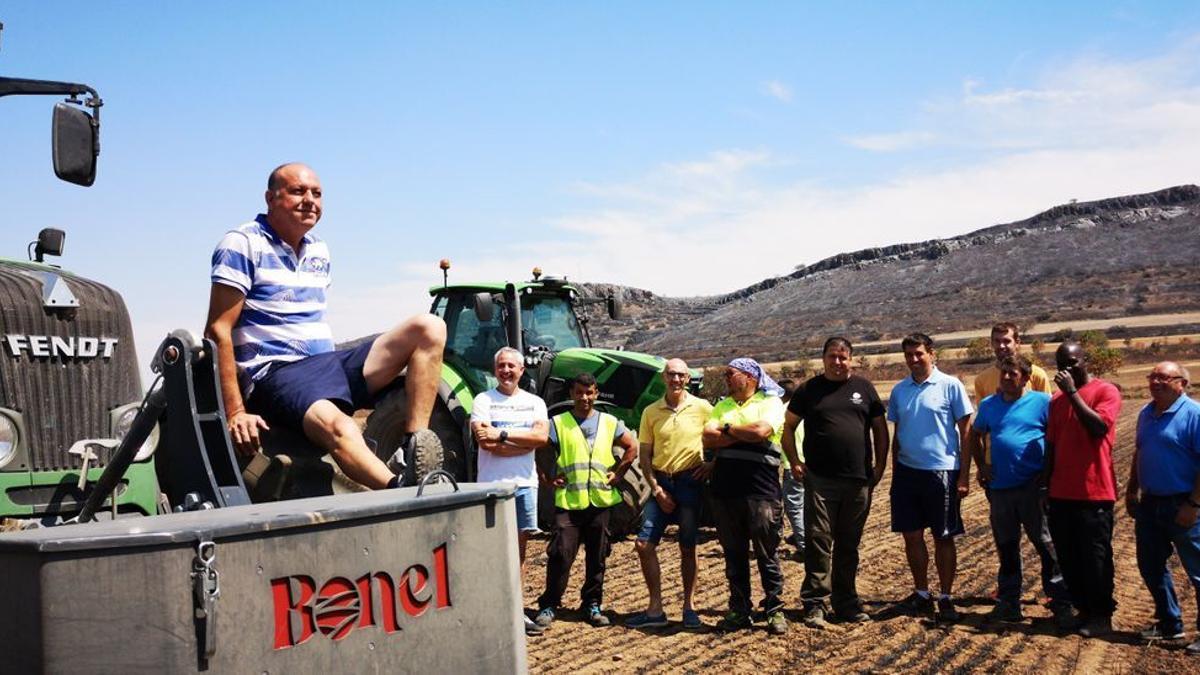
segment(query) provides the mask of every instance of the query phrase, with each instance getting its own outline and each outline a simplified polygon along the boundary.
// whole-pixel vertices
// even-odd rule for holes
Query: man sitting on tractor
[[[322,215],[322,188],[316,173],[304,164],[284,164],[270,173],[265,197],[268,212],[226,233],[212,255],[211,292],[206,334],[215,342],[229,434],[240,455],[253,455],[260,447],[260,433],[275,424],[301,433],[321,451],[330,455],[348,478],[370,489],[396,487],[410,478],[417,450],[436,452],[441,444],[427,426],[435,402],[446,332],[443,320],[429,314],[414,316],[369,341],[352,348],[335,350],[329,325],[325,322],[325,293],[331,281],[328,246],[311,231]],[[406,437],[387,464],[369,447],[352,415],[356,409],[372,406],[407,366],[404,388],[407,395]]]

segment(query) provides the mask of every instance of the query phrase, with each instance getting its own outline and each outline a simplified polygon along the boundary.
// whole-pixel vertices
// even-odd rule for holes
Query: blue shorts
[[[896,532],[912,532],[929,529],[934,539],[945,539],[964,533],[957,487],[959,470],[923,470],[911,468],[897,462],[891,484],[891,531]]]
[[[515,494],[515,503],[518,531],[523,532],[536,532],[540,531],[537,524],[538,487],[533,487],[518,487]]]
[[[680,547],[696,547],[699,516],[702,502],[701,483],[692,476],[690,471],[679,472],[672,477],[656,471],[655,476],[658,483],[675,501],[677,507],[669,514],[663,511],[654,498],[649,499],[644,508],[642,526],[637,537],[638,541],[648,541],[656,545],[659,543],[668,524],[675,523],[679,525],[678,539]]]
[[[303,418],[308,409],[317,401],[329,400],[345,413],[350,414],[359,409],[373,407],[391,388],[387,387],[371,396],[363,372],[365,361],[374,341],[369,341],[352,348],[313,355],[302,359],[271,367],[266,375],[255,383],[247,403],[248,411],[263,416],[270,425],[280,425],[303,435]]]

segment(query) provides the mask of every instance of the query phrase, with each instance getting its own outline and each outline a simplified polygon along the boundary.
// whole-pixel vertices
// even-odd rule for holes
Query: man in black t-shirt
[[[806,530],[805,565],[806,574],[801,589],[805,624],[824,629],[830,609],[838,620],[853,622],[869,621],[855,588],[859,557],[858,549],[869,510],[871,490],[880,481],[887,464],[889,436],[885,409],[871,381],[851,373],[852,344],[843,337],[832,337],[823,345],[823,373],[808,380],[796,390],[788,406],[781,446],[791,464],[792,478],[804,481]],[[799,461],[794,433],[802,421],[804,462]]]

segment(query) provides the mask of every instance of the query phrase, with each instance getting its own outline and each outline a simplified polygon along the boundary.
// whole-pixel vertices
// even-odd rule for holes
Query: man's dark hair
[[[824,344],[822,351],[822,355],[826,354],[833,347],[837,346],[844,347],[851,356],[853,353],[853,347],[851,343],[847,338],[840,336],[834,336],[827,339]]]
[[[905,336],[902,340],[901,345],[902,350],[912,347],[922,346],[928,351],[932,351],[934,343],[931,337],[923,333],[915,332]]]
[[[1011,332],[1013,336],[1014,340],[1020,340],[1020,335],[1019,328],[1014,322],[1003,321],[1005,322],[998,322],[991,327],[990,334],[993,335],[1003,335]]]
[[[1003,358],[999,361],[998,366],[1000,370],[1016,368],[1023,374],[1026,379],[1030,379],[1032,372],[1032,364],[1026,357],[1019,355],[1014,355]]]
[[[597,381],[594,375],[588,372],[580,372],[573,377],[570,382],[570,387],[572,388],[577,385],[583,386],[585,388],[589,388],[597,385]]]

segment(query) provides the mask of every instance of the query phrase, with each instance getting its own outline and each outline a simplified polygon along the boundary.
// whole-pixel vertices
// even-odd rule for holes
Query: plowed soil
[[[890,471],[875,491],[876,499],[863,538],[858,586],[873,622],[859,625],[835,625],[825,630],[809,629],[800,622],[799,595],[804,565],[791,559],[793,549],[781,546],[790,629],[785,636],[769,636],[762,625],[730,634],[718,633],[713,626],[725,612],[728,596],[720,547],[711,529],[702,531],[696,605],[707,627],[689,632],[680,626],[681,586],[678,574],[678,551],[671,527],[659,550],[663,570],[664,600],[672,624],[665,628],[637,630],[622,626],[624,619],[644,609],[647,595],[632,539],[615,542],[608,563],[604,603],[614,621],[610,628],[592,628],[574,612],[564,612],[543,636],[528,638],[529,664],[532,672],[679,672],[683,671],[770,672],[814,671],[840,673],[883,672],[1126,673],[1200,673],[1200,658],[1184,654],[1183,643],[1143,644],[1135,635],[1152,621],[1153,605],[1136,569],[1132,522],[1120,503],[1117,507],[1114,540],[1118,609],[1114,619],[1115,634],[1100,640],[1057,634],[1040,599],[1036,555],[1027,542],[1023,543],[1025,624],[990,626],[983,617],[991,607],[997,563],[987,518],[988,505],[977,484],[962,505],[967,534],[959,539],[959,570],[955,593],[964,620],[953,626],[940,626],[897,612],[893,605],[912,590],[900,536],[889,532],[888,494]],[[1123,484],[1128,475],[1136,416],[1144,400],[1127,400],[1118,426],[1117,473]],[[526,576],[525,603],[531,609],[544,585],[546,539],[533,539]],[[1174,558],[1172,564],[1191,640],[1195,638],[1195,598]],[[577,559],[565,601],[568,606],[577,603],[583,554]],[[761,598],[755,573],[755,601]],[[931,584],[937,576],[931,565]]]

